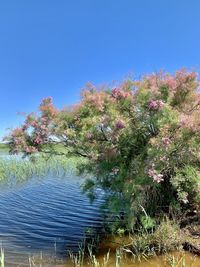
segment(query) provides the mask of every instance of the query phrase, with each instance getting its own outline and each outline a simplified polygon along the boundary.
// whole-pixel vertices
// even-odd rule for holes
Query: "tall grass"
[[[181,253],[178,257],[173,255],[167,255],[165,256],[167,264],[171,267],[193,267],[195,263],[196,258],[194,257],[196,256],[190,257],[189,261],[191,262],[187,263],[186,261],[186,257],[185,253]]]
[[[5,259],[4,261],[4,250],[5,249],[1,248],[0,262],[0,267],[4,267],[5,266],[4,263]]]
[[[108,265],[110,258],[110,251],[107,252],[107,254],[105,254],[103,258],[103,262],[101,262],[97,259],[95,254],[93,254],[92,248],[89,244],[87,248],[88,253],[86,255],[85,249],[80,249],[77,254],[76,252],[75,254],[70,252],[69,253],[69,259],[73,267],[86,267],[84,266],[93,267],[108,267]],[[119,256],[116,252],[116,261],[115,265],[116,267],[120,267]],[[120,256],[121,258],[121,255]]]
[[[43,157],[39,155],[38,157],[34,158],[34,160],[22,159],[20,157],[0,158],[0,182],[13,182],[13,181],[17,182],[24,181],[33,177],[43,177],[50,174],[57,176],[63,176],[70,172],[76,172],[77,163],[81,163],[84,159],[77,159],[76,157],[66,158],[62,156],[53,156],[48,159]]]
[[[173,221],[171,221],[167,218],[166,217],[160,224],[155,230],[156,231],[145,232],[147,231],[142,231],[137,234],[133,235],[133,237],[131,237],[132,241],[125,249],[127,249],[132,252],[132,254],[139,257],[143,255],[146,257],[147,256],[154,256],[173,251],[180,249],[182,246],[184,236],[181,235],[179,226]]]

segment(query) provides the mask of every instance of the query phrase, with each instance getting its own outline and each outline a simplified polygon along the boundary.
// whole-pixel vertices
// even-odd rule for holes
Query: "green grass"
[[[0,152],[9,152],[9,146],[7,144],[1,143],[0,144]]]
[[[61,177],[69,173],[69,172],[76,173],[77,169],[77,165],[83,163],[84,159],[74,157],[68,158],[61,156],[52,156],[48,159],[38,155],[38,156],[31,160],[25,159],[23,160],[19,158],[15,157],[8,159],[4,158],[0,158],[0,182],[10,182],[8,181],[15,182],[13,181],[20,182],[35,177],[39,177],[41,178],[47,175],[51,174],[57,177]]]

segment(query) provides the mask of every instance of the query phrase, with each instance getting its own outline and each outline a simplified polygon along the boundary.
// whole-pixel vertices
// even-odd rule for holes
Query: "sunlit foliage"
[[[23,152],[26,156],[41,151],[47,154],[61,154],[67,156],[77,155],[89,159],[86,163],[81,165],[81,170],[92,173],[94,178],[86,181],[84,190],[91,196],[95,194],[96,188],[100,187],[107,192],[108,200],[107,204],[112,210],[121,211],[126,211],[130,218],[129,222],[133,223],[134,214],[141,210],[140,206],[144,207],[150,213],[154,215],[161,210],[167,211],[171,205],[176,205],[198,209],[200,201],[199,197],[200,191],[200,114],[199,110],[200,106],[199,81],[196,73],[187,71],[183,69],[172,75],[168,73],[159,73],[145,76],[138,80],[127,80],[114,88],[97,88],[91,84],[83,91],[80,103],[69,109],[58,110],[53,105],[51,98],[44,99],[40,106],[40,113],[28,115],[23,125],[13,130],[8,138],[12,153]],[[53,148],[55,143],[60,143],[67,149],[59,152]]]

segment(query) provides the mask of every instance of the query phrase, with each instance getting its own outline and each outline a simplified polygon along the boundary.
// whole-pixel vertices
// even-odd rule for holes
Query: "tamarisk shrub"
[[[94,197],[97,188],[103,189],[107,194],[107,207],[114,212],[124,211],[128,215],[126,222],[129,226],[133,225],[135,219],[141,211],[140,206],[144,207],[149,214],[153,216],[162,210],[166,212],[173,203],[177,203],[181,207],[192,207],[198,210],[200,203],[200,114],[199,110],[200,106],[199,82],[197,73],[183,69],[172,74],[162,72],[145,76],[139,80],[127,80],[115,88],[107,88],[99,89],[94,86],[87,88],[83,91],[80,103],[68,109],[59,110],[54,107],[51,98],[43,99],[37,115],[33,113],[28,115],[23,125],[13,130],[8,137],[12,154],[22,152],[26,155],[31,155],[38,152],[49,153],[60,153],[50,146],[55,143],[61,143],[65,148],[63,155],[68,156],[75,155],[87,158],[84,165],[80,166],[81,170],[93,174],[92,178],[86,180],[84,189],[89,195]]]

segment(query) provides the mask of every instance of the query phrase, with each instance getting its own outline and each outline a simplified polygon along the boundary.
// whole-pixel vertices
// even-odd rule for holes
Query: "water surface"
[[[84,179],[71,174],[63,178],[48,176],[42,179],[32,179],[22,185],[11,187],[0,187],[0,239],[5,250],[6,259],[8,266],[15,264],[23,264],[22,259],[28,258],[28,256],[34,254],[39,255],[42,251],[43,258],[45,254],[51,257],[59,259],[67,255],[68,250],[76,251],[86,235],[85,233],[92,233],[91,229],[95,229],[100,230],[102,226],[102,221],[99,209],[101,200],[91,204],[87,198],[81,193],[80,186]]]

